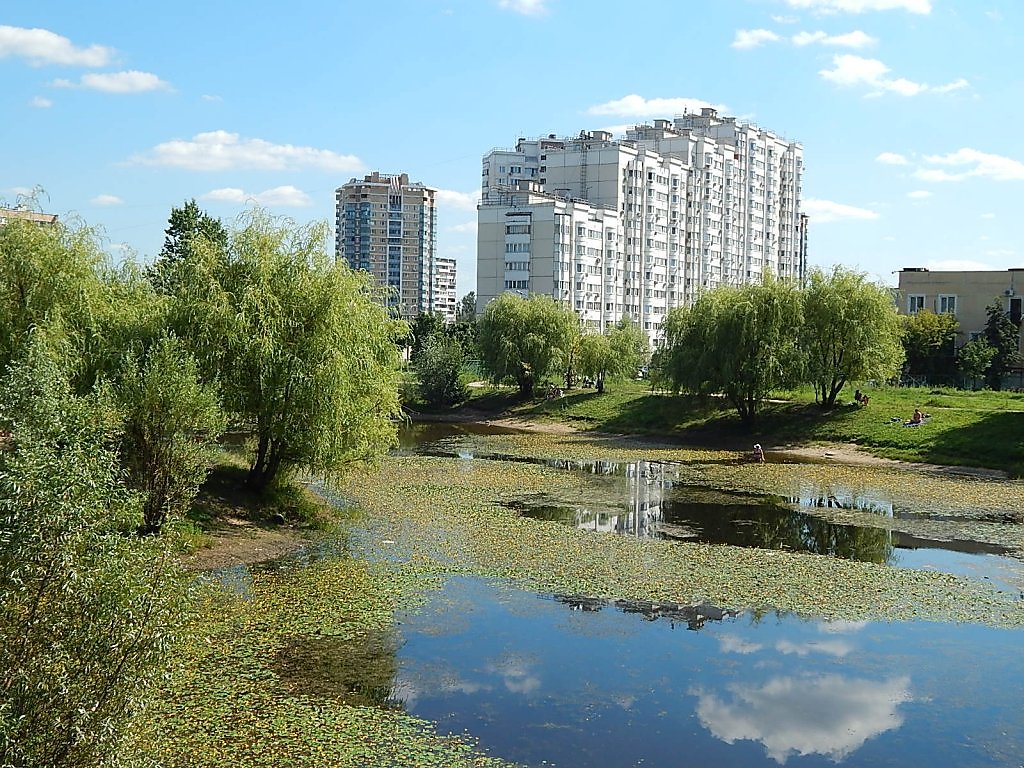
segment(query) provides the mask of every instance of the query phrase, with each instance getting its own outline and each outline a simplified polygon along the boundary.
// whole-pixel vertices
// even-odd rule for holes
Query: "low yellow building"
[[[949,312],[955,314],[959,325],[960,335],[957,341],[958,347],[984,331],[987,319],[987,307],[998,299],[1011,319],[1020,327],[1024,302],[1024,268],[1014,268],[1003,271],[931,271],[926,268],[905,268],[899,271],[899,289],[898,312],[909,315],[926,309],[939,313]]]
[[[55,214],[48,214],[22,208],[6,208],[0,207],[0,227],[9,221],[20,220],[29,221],[41,226],[48,226],[56,223],[58,216]]]

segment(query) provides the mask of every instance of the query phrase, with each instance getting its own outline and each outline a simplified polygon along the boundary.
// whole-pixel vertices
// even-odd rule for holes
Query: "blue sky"
[[[492,148],[512,146],[517,138],[621,127],[709,105],[804,144],[804,211],[811,216],[810,261],[817,266],[844,264],[891,284],[901,266],[1002,269],[1023,265],[1018,209],[1024,200],[1024,4],[1018,0],[576,0],[395,0],[389,3],[313,0],[143,4],[113,0],[7,3],[0,15],[0,98],[5,125],[0,200],[12,203],[24,192],[41,186],[44,211],[77,216],[103,229],[110,254],[148,261],[160,250],[170,209],[193,197],[210,213],[230,222],[253,201],[298,221],[332,219],[335,187],[370,171],[400,172],[440,190],[439,254],[459,260],[458,296],[475,289],[475,208],[482,156]]]

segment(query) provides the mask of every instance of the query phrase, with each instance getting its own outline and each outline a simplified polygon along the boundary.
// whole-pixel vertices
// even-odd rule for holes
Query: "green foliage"
[[[985,330],[985,338],[989,346],[994,349],[994,354],[986,373],[986,382],[990,389],[1001,390],[1003,375],[1021,363],[1019,351],[1019,327],[1005,314],[1001,299],[997,298],[986,308],[987,318]]]
[[[399,414],[396,336],[405,324],[395,321],[377,298],[370,276],[353,271],[325,251],[326,224],[297,225],[256,210],[242,217],[223,253],[209,247],[196,248],[184,258],[172,307],[173,328],[190,343],[210,379],[214,373],[221,382],[225,409],[255,435],[255,450],[248,481],[253,488],[265,492],[280,474],[298,469],[330,478],[350,463],[377,457],[397,441],[395,420]]]
[[[75,388],[80,393],[90,391],[99,380],[117,377],[125,356],[132,350],[145,349],[152,345],[164,332],[168,319],[168,299],[154,290],[136,264],[130,262],[117,269],[103,269],[98,274],[99,288],[93,310],[94,318],[91,331],[85,342],[85,351],[81,359],[75,379]]]
[[[603,335],[585,333],[580,342],[578,356],[578,368],[581,373],[594,378],[599,392],[604,392],[606,378],[620,379],[633,377],[648,360],[650,355],[648,340],[639,325],[624,317]]]
[[[203,247],[222,250],[227,246],[228,235],[220,220],[212,217],[198,207],[196,201],[192,199],[179,208],[172,208],[163,246],[155,261],[147,271],[147,277],[157,292],[165,294],[174,293],[178,288],[178,283],[181,278],[179,271],[183,263],[196,248]]]
[[[43,227],[22,220],[13,220],[0,228],[0,371],[21,355],[32,329],[37,329],[36,342],[46,342],[55,353],[59,351],[68,363],[81,363],[94,323],[94,312],[100,287],[97,272],[103,260],[95,232],[85,227],[74,227],[61,223]]]
[[[420,312],[410,323],[411,337],[411,344],[410,359],[413,363],[417,362],[424,347],[433,336],[443,334],[445,327],[443,316],[439,313]]]
[[[954,350],[958,329],[958,323],[955,315],[948,313],[937,314],[928,310],[923,310],[903,318],[903,335],[902,339],[905,355],[905,374],[914,377],[924,377],[933,382],[942,379],[948,379],[954,373],[955,357]]]
[[[580,373],[594,379],[598,392],[604,392],[605,378],[611,368],[615,367],[616,361],[608,335],[591,333],[583,335],[578,346],[577,365]]]
[[[904,355],[902,346],[900,321],[888,290],[882,286],[868,282],[865,275],[836,266],[830,274],[816,268],[811,270],[807,286],[802,293],[803,305],[803,323],[799,342],[806,356],[806,374],[816,391],[823,407],[833,407],[846,382],[870,379],[889,380],[899,371]]]
[[[514,381],[519,388],[521,396],[530,397],[535,386],[562,364],[567,362],[572,341],[578,337],[578,321],[574,312],[561,306],[548,296],[536,295],[526,299],[511,293],[504,293],[489,304],[478,322],[478,344],[482,364],[495,383]]]
[[[188,509],[206,476],[216,439],[224,429],[224,419],[220,409],[215,387],[199,383],[197,364],[174,336],[165,336],[146,352],[132,352],[126,357],[117,380],[108,387],[109,398],[120,414],[122,431],[120,453],[131,486],[143,493],[143,530],[148,533],[158,532],[169,518],[180,516]]]
[[[984,375],[990,366],[997,351],[982,337],[968,342],[958,351],[957,362],[958,367],[965,375],[970,376],[973,380]]]
[[[472,291],[461,298],[457,311],[456,318],[457,322],[475,323],[476,319],[476,293]]]
[[[475,320],[469,321],[464,321],[460,320],[445,326],[444,331],[445,336],[457,342],[462,350],[465,357],[475,357],[477,353],[477,328]]]
[[[161,539],[138,539],[123,532],[138,520],[138,506],[119,479],[115,454],[105,446],[103,423],[94,401],[77,398],[42,344],[32,344],[26,361],[14,368],[4,382],[0,422],[12,434],[0,454],[0,765],[17,767],[127,765],[135,758],[125,737],[151,697],[153,687],[166,668],[181,625],[187,589],[177,575],[173,557]]]
[[[463,401],[467,396],[467,389],[461,380],[461,374],[465,359],[461,345],[457,341],[442,334],[437,334],[428,339],[419,356],[416,367],[419,378],[419,391],[423,399],[433,408],[448,407]]]
[[[800,381],[802,356],[798,344],[798,333],[802,318],[800,294],[794,287],[768,277],[763,284],[738,287],[721,287],[701,295],[692,308],[676,308],[665,320],[666,352],[660,361],[676,391],[684,390],[699,394],[722,393],[736,409],[747,428],[754,425],[757,411],[774,390],[791,386]]]

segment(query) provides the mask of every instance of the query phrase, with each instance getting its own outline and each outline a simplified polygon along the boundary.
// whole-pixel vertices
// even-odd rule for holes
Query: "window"
[[[925,295],[909,295],[908,297],[907,310],[908,314],[915,314],[924,309],[925,303]]]
[[[1020,324],[1022,317],[1022,297],[1013,297],[1009,299],[1008,308],[1010,320],[1016,324]]]
[[[939,314],[946,313],[955,314],[956,310],[956,295],[939,295],[937,298],[937,310]]]

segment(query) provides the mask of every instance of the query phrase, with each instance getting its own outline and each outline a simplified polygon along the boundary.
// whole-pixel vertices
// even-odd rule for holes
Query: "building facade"
[[[456,290],[457,264],[455,259],[438,257],[435,261],[436,267],[434,278],[433,294],[435,298],[433,311],[442,315],[446,323],[455,323],[457,315],[457,299]]]
[[[38,226],[52,226],[57,223],[58,217],[56,214],[50,214],[37,212],[26,208],[6,208],[0,207],[0,227],[11,221],[25,221],[36,224]]]
[[[701,113],[636,126],[617,141],[606,131],[590,131],[571,138],[520,139],[514,149],[494,149],[483,158],[478,225],[477,310],[504,291],[548,294],[577,311],[588,328],[601,332],[628,314],[654,339],[659,338],[665,314],[672,308],[691,304],[701,290],[759,280],[766,271],[797,282],[805,279],[807,259],[807,219],[799,213],[803,161],[801,145],[704,108]]]
[[[899,273],[898,311],[902,314],[911,315],[924,310],[940,313],[954,313],[959,327],[958,347],[984,332],[988,317],[987,309],[997,298],[1012,321],[1020,327],[1024,311],[1024,267],[1002,271],[931,271],[926,268],[904,268]]]
[[[354,178],[336,190],[336,254],[353,268],[370,272],[378,284],[388,289],[388,302],[402,318],[411,319],[421,312],[441,311],[448,300],[446,295],[439,295],[438,262],[436,251],[436,190],[417,182],[410,182],[407,174],[385,174],[374,172],[360,180]]]

